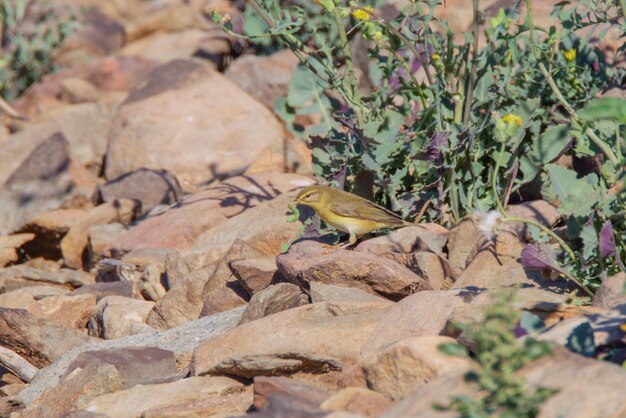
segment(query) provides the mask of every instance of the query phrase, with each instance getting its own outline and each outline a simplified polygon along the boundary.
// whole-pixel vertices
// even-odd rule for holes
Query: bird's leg
[[[356,234],[351,233],[348,242],[343,244],[329,245],[324,245],[326,249],[323,253],[325,254],[329,254],[341,249],[347,248],[355,244],[357,240],[357,238]]]

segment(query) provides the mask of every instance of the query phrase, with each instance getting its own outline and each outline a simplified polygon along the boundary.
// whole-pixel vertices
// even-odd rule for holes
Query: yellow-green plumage
[[[315,185],[304,188],[299,194],[294,203],[308,206],[314,209],[325,223],[350,234],[350,240],[348,245],[354,244],[359,237],[375,230],[386,228],[394,228],[413,225],[401,219],[394,213],[363,198],[353,194],[326,186]]]

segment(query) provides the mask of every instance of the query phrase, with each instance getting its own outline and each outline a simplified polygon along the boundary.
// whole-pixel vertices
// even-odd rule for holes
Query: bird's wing
[[[341,216],[350,217],[380,222],[390,225],[398,225],[398,226],[406,224],[398,215],[365,199],[360,199],[357,201],[332,202],[331,211]]]

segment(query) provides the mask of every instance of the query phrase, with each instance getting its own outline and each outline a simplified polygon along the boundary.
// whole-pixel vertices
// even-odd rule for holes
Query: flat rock
[[[244,377],[250,377],[262,374],[289,374],[297,371],[320,372],[341,368],[342,362],[350,358],[356,358],[361,344],[374,327],[387,307],[387,304],[371,303],[328,302],[302,306],[275,314],[255,321],[246,323],[211,341],[198,346],[193,355],[192,370],[193,375],[232,375]]]
[[[426,281],[403,266],[383,256],[378,256],[374,254],[348,250],[338,250],[329,254],[324,254],[324,249],[320,243],[313,241],[302,241],[291,246],[289,251],[277,257],[278,269],[285,279],[305,287],[312,281],[317,281],[327,284],[333,284],[348,287],[355,287],[392,300],[399,300],[411,294],[431,288]]]
[[[458,357],[452,357],[441,352],[438,347],[443,344],[455,343],[454,338],[439,336],[421,336],[406,339],[393,343],[364,361],[364,366],[368,387],[387,396],[393,400],[404,399],[418,389],[441,375],[452,372],[457,372],[469,370],[471,363],[470,358]]]
[[[18,289],[29,286],[52,285],[60,285],[72,289],[85,285],[94,283],[94,279],[93,275],[82,271],[63,269],[54,272],[46,271],[22,265],[15,265],[0,270],[0,284],[3,284],[5,291],[9,291]]]
[[[269,315],[309,303],[309,298],[299,287],[290,283],[279,283],[270,286],[252,296],[245,310],[240,323],[244,323],[265,317]]]
[[[337,302],[341,301],[354,302],[375,302],[393,304],[393,302],[365,291],[357,288],[340,286],[321,283],[321,282],[314,281],[310,283],[310,293],[311,303],[328,302]]]
[[[332,395],[323,402],[320,406],[321,409],[327,411],[342,411],[359,414],[369,418],[377,418],[394,403],[382,394],[366,388],[360,387],[348,387]]]
[[[199,417],[207,416],[217,418],[226,418],[235,416],[239,416],[249,409],[252,402],[252,391],[249,387],[244,389],[236,388],[231,391],[227,391],[217,396],[200,397],[199,399],[184,401],[173,405],[161,406],[156,406],[142,412],[142,418],[176,418]]]
[[[449,231],[442,228],[427,227],[423,225],[416,225],[395,230],[388,234],[374,238],[366,240],[357,245],[356,250],[381,255],[389,253],[403,253],[405,254],[424,251],[432,252],[441,255],[448,239]]]
[[[122,296],[128,298],[136,298],[140,296],[133,282],[127,281],[116,281],[114,282],[105,282],[86,285],[72,291],[71,295],[77,295],[92,294],[96,296],[96,302],[107,296]]]
[[[89,343],[92,339],[80,331],[62,326],[53,321],[35,317],[24,310],[0,308],[0,340],[5,347],[12,350],[23,357],[38,368],[45,367],[71,349]]]
[[[0,236],[0,267],[3,267],[7,265],[18,261],[20,257],[19,250],[20,247],[34,239],[35,235],[31,233],[21,233],[5,236]]]
[[[139,169],[123,174],[116,178],[112,179],[97,187],[97,190],[92,199],[97,204],[114,201],[118,199],[127,199],[140,201],[142,213],[146,213],[158,205],[170,205],[175,203],[181,199],[183,195],[183,191],[174,175],[166,170],[153,170],[145,168],[139,168]]]
[[[254,377],[254,407],[258,409],[266,408],[270,402],[271,395],[281,394],[292,398],[301,404],[316,408],[320,406],[323,402],[331,396],[330,392],[312,385],[309,383],[298,379],[283,377],[261,376]]]
[[[261,203],[273,199],[281,193],[297,189],[314,183],[310,178],[293,174],[265,173],[253,175],[232,177],[207,189],[185,196],[179,204],[158,215],[140,222],[110,246],[112,251],[123,253],[143,248],[165,248],[190,250],[204,234],[209,238],[218,232],[223,239],[229,237],[228,230],[232,236],[246,233],[239,228],[254,230],[260,227],[257,222],[240,225],[233,217],[248,211]],[[283,228],[291,226],[295,233],[295,224],[285,224],[284,217],[287,202],[281,208],[276,207],[280,212],[274,214],[262,213],[264,217],[272,218],[280,215]],[[223,253],[212,256],[215,260],[219,259],[234,241],[234,237],[224,245]],[[223,224],[228,224],[229,219],[233,220],[232,225],[219,227]]]
[[[277,269],[275,257],[261,257],[259,258],[248,258],[237,260],[231,260],[228,264],[233,274],[241,285],[248,293],[251,296],[268,287],[277,276]]]
[[[229,80],[208,66],[189,60],[175,60],[159,67],[153,71],[144,85],[132,91],[118,111],[110,131],[105,173],[107,180],[139,168],[166,169],[175,174],[184,189],[217,178],[225,173],[240,171],[251,163],[262,149],[276,141],[280,142],[283,135],[281,126],[272,113]],[[211,153],[197,153],[196,149],[211,149]],[[214,97],[220,97],[219,102],[213,101]],[[208,173],[206,167],[212,167]]]
[[[381,319],[364,342],[361,349],[361,354],[364,359],[380,351],[391,344],[406,338],[424,336],[435,336],[440,335],[445,331],[448,320],[456,308],[469,303],[480,294],[481,290],[465,289],[442,291],[425,291],[412,295],[393,305],[388,311],[383,314]]]
[[[168,407],[209,398],[215,398],[233,392],[244,390],[244,386],[235,380],[224,377],[205,376],[207,377],[193,377],[169,383],[137,386],[133,388],[100,396],[87,402],[80,403],[77,407],[93,413],[122,418],[131,418],[142,416],[144,411],[161,407]]]
[[[87,251],[85,267],[89,269],[93,268],[105,256],[105,252],[113,242],[125,233],[128,229],[127,225],[115,222],[108,224],[97,224],[89,226],[87,233],[88,237]]]
[[[86,294],[82,295],[54,295],[43,298],[37,302],[41,311],[41,315],[47,319],[53,320],[62,325],[72,328],[81,329],[85,328],[89,320],[96,305],[96,297],[92,294]]]
[[[199,343],[210,340],[234,327],[240,319],[243,309],[239,308],[235,310],[200,319],[169,330],[158,333],[142,334],[129,336],[113,340],[94,342],[80,346],[72,350],[68,350],[50,366],[40,370],[27,388],[20,393],[20,397],[28,406],[36,401],[47,388],[58,387],[62,391],[62,386],[58,385],[61,377],[65,374],[70,364],[82,353],[88,351],[133,347],[156,347],[173,352],[176,358],[177,370],[183,370],[187,367],[193,351]]]
[[[146,319],[150,311],[154,307],[154,302],[144,301],[118,296],[106,296],[100,300],[93,311],[88,326],[90,335],[106,339],[114,339],[136,334],[155,332],[153,328],[146,324]]]

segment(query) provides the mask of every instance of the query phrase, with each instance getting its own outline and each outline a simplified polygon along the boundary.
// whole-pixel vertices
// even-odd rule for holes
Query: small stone
[[[153,302],[144,301],[118,296],[106,296],[98,302],[89,321],[88,327],[90,335],[106,339],[113,339],[120,338],[125,336],[156,331],[145,323],[149,312],[154,306]]]
[[[268,287],[252,296],[241,319],[240,324],[256,320],[272,314],[303,305],[308,304],[308,296],[302,292],[298,286],[288,283],[279,283]]]
[[[58,295],[46,297],[40,300],[38,304],[41,310],[41,315],[46,318],[71,328],[81,329],[85,328],[96,305],[96,297],[92,294],[85,294],[72,296],[66,295]]]
[[[256,258],[229,261],[229,266],[234,275],[250,296],[266,288],[272,283],[275,278],[277,270],[276,262],[274,257]]]

